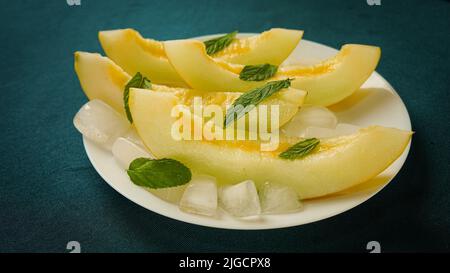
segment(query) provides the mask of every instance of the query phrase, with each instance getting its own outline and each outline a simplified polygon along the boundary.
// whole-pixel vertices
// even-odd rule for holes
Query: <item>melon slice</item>
[[[288,78],[293,78],[292,87],[307,91],[309,94],[305,103],[307,104],[327,106],[336,103],[352,94],[364,83],[375,69],[380,57],[380,48],[366,45],[347,44],[343,46],[337,55],[325,61],[313,66],[295,66],[280,67],[278,72],[270,80],[276,80]],[[239,78],[239,74],[244,66],[230,63],[209,57],[206,53],[204,44],[194,40],[175,40],[164,43],[165,52],[173,66],[186,82],[195,89],[206,91],[218,91],[245,92],[266,83],[264,81],[244,81]]]
[[[149,39],[145,39],[136,31],[132,29],[118,29],[120,30],[102,31],[99,32],[99,40],[107,56],[131,75],[135,75],[139,71],[153,82],[163,84],[177,86],[186,86],[183,80],[173,68],[168,61],[161,42]]]
[[[246,38],[236,39],[227,47],[223,50],[216,53],[212,57],[219,60],[236,64],[251,65],[266,63],[277,65],[281,64],[291,53],[297,46],[303,35],[303,31],[278,28],[273,28],[260,34]]]
[[[75,52],[75,70],[78,76],[82,88],[89,99],[100,99],[111,106],[120,113],[124,114],[123,92],[126,84],[132,77],[124,71],[111,60],[96,53]],[[190,89],[170,87],[156,84],[152,84],[152,91],[173,93],[179,99],[182,104],[192,105],[194,97],[201,97],[204,105],[209,105],[214,104],[220,106],[224,112],[229,105],[243,93],[235,92],[203,92]],[[286,123],[297,113],[298,109],[303,103],[307,93],[304,91],[292,88],[288,88],[279,92],[262,103],[264,105],[278,105],[280,110],[279,117],[279,127]]]
[[[174,86],[185,87],[185,83],[168,61],[161,42],[155,40],[143,38],[138,32],[132,29],[117,29],[119,30],[99,31],[99,40],[107,56],[120,66],[128,73],[132,75],[140,72],[155,83]],[[217,57],[226,61],[243,64],[252,63],[268,63],[279,64],[285,60],[296,46],[302,37],[303,31],[283,29],[272,29],[258,35],[247,38],[237,39],[226,49],[216,54]]]
[[[380,173],[384,170],[402,154],[410,140],[412,132],[376,126],[359,130],[356,134],[322,141],[318,150],[304,158],[291,161],[279,158],[278,154],[300,139],[283,139],[278,150],[271,152],[261,152],[252,141],[203,141],[174,140],[171,133],[171,126],[177,120],[170,115],[172,108],[181,101],[173,94],[165,92],[150,92],[140,89],[131,89],[130,96],[130,108],[133,116],[136,129],[145,144],[155,156],[161,158],[165,157],[178,159],[194,171],[214,176],[220,184],[230,184],[249,179],[260,185],[266,181],[277,183],[292,187],[302,199],[312,198],[322,196],[340,191],[368,180]]]
[[[97,99],[101,100],[109,105],[120,113],[125,115],[123,100],[123,95],[124,87],[131,78],[128,74],[108,58],[96,53],[80,52],[75,52],[75,63],[74,61],[75,70],[83,90],[86,95],[90,100]]]

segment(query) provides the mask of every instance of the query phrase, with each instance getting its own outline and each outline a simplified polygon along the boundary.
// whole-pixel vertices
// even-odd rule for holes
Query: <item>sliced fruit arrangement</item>
[[[138,71],[155,83],[182,87],[186,86],[184,81],[173,68],[168,60],[163,47],[163,43],[155,40],[143,38],[140,33],[132,29],[117,29],[119,30],[99,31],[99,40],[107,56],[120,66],[128,73],[134,76]],[[295,48],[303,35],[303,31],[275,28],[252,37],[239,39],[232,39],[228,47],[212,56],[231,63],[246,64],[253,64],[264,63],[281,64]]]
[[[218,206],[218,194],[220,198],[220,205],[232,215],[238,217],[252,216],[261,213],[283,213],[296,211],[302,207],[295,191],[288,187],[272,183],[265,183],[259,198],[253,181],[248,180],[233,186],[225,186],[218,189],[216,178],[211,176],[195,174],[191,177],[190,172],[183,165],[176,161],[164,159],[159,160],[154,158],[143,146],[140,139],[133,129],[129,130],[130,125],[126,119],[109,106],[100,100],[94,99],[85,104],[76,115],[74,119],[74,125],[84,136],[104,148],[111,151],[113,156],[120,167],[130,173],[133,181],[161,199],[171,203],[179,204],[181,210],[186,212],[211,216],[216,215]],[[185,170],[176,177],[183,178],[179,186],[164,187],[164,183],[158,183],[159,179],[167,179],[167,173],[173,173],[179,167]],[[146,181],[146,174],[151,173],[151,177],[158,177],[158,180]],[[171,184],[174,177],[170,176],[165,182]],[[141,180],[139,176],[145,176]],[[167,164],[170,168],[164,167]],[[155,165],[150,163],[160,163]]]
[[[375,69],[380,57],[380,48],[366,45],[347,44],[343,46],[337,55],[314,66],[295,66],[280,67],[277,73],[269,80],[277,80],[287,78],[293,78],[292,87],[308,91],[307,104],[327,106],[340,101],[353,93],[365,82]],[[233,64],[208,56],[204,44],[194,40],[176,40],[164,42],[165,51],[172,65],[186,82],[195,89],[207,91],[228,91],[245,92],[256,87],[263,85],[266,81],[246,81],[239,77],[245,66]]]
[[[108,58],[95,53],[75,52],[75,69],[82,88],[90,101],[83,106],[74,118],[74,125],[86,138],[112,153],[120,168],[125,170],[132,182],[164,200],[178,204],[181,211],[214,217],[220,207],[237,218],[262,214],[294,212],[302,208],[301,200],[319,197],[352,189],[380,174],[403,153],[411,138],[412,132],[378,126],[364,128],[339,122],[335,114],[325,107],[338,102],[349,96],[367,80],[376,67],[380,57],[380,48],[372,46],[352,44],[344,45],[337,55],[313,66],[280,65],[295,48],[303,35],[303,31],[274,28],[255,36],[237,39],[234,32],[203,42],[194,40],[178,40],[162,42],[144,38],[134,29],[123,29],[99,32],[99,39]],[[226,130],[235,121],[245,116],[247,125],[255,118],[235,106],[255,106],[258,111],[271,106],[279,106],[279,119],[275,125],[267,124],[268,133],[282,131],[277,137],[276,146],[270,150],[260,149],[266,139],[249,140],[199,139],[192,140],[178,139],[173,135],[173,125],[178,122],[173,110],[182,105],[188,112],[183,112],[196,129],[209,126]],[[222,112],[220,123],[214,118],[198,116],[196,105],[200,100],[202,106],[217,106]],[[265,123],[257,123],[258,130]]]
[[[123,95],[125,87],[132,77],[108,58],[95,53],[79,52],[75,52],[75,70],[77,74],[81,85],[87,97],[91,100],[96,99],[101,100],[108,104],[120,113],[125,114],[124,107],[124,100]],[[162,85],[152,84],[151,90],[157,92],[170,92],[177,96],[182,104],[192,106],[195,97],[202,97],[202,102],[206,105],[218,105],[224,110],[243,93],[233,92],[203,92],[185,88],[175,88]],[[283,90],[264,101],[261,105],[278,105],[280,110],[279,123],[279,127],[288,122],[297,112],[299,107],[303,104],[307,93],[304,91],[292,88]]]
[[[249,179],[260,185],[266,181],[275,181],[294,188],[302,199],[313,198],[336,192],[366,181],[380,173],[402,154],[410,140],[411,132],[377,126],[361,129],[357,133],[347,136],[322,140],[317,151],[300,160],[286,160],[278,157],[278,153],[300,139],[287,139],[282,142],[279,149],[273,152],[262,152],[243,142],[225,145],[218,143],[202,141],[175,141],[171,135],[171,125],[176,121],[170,114],[172,108],[180,102],[176,96],[170,93],[150,92],[140,89],[131,89],[130,98],[130,107],[137,131],[145,144],[154,155],[159,158],[173,158],[182,162],[193,170],[216,177],[218,182],[222,184],[234,183]]]

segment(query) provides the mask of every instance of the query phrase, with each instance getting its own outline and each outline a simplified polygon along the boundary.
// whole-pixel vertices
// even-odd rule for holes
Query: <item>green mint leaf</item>
[[[137,158],[131,163],[127,172],[132,182],[136,185],[151,188],[164,188],[178,186],[188,183],[191,179],[192,175],[190,169],[180,162],[176,160],[167,158],[161,159]]]
[[[239,31],[234,31],[223,36],[209,40],[208,40],[204,42],[206,49],[206,51],[208,55],[212,55],[222,50],[231,44],[231,43],[235,37],[238,32]]]
[[[143,77],[141,73],[137,72],[133,78],[126,84],[125,89],[123,95],[125,110],[127,117],[131,124],[133,121],[128,102],[129,100],[129,89],[132,88],[139,88],[150,89],[151,87],[151,81],[145,77]]]
[[[226,117],[224,123],[224,127],[226,127],[235,120],[236,120],[245,115],[252,108],[260,103],[265,99],[269,97],[275,93],[283,89],[290,87],[292,78],[283,80],[269,82],[262,86],[245,93],[236,99],[233,103],[231,109],[227,109]]]
[[[278,68],[279,67],[274,65],[268,64],[261,64],[259,65],[246,65],[240,73],[239,77],[241,80],[248,81],[262,81],[271,78],[277,72]]]
[[[279,154],[280,158],[293,160],[299,158],[301,158],[307,155],[311,152],[317,147],[320,142],[317,138],[311,138],[307,139],[297,143],[285,151]]]

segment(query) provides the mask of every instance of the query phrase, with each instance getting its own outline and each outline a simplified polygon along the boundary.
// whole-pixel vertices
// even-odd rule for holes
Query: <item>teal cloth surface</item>
[[[65,0],[46,1],[8,1],[3,3],[0,12],[0,71],[1,79],[0,136],[0,252],[66,252],[67,241],[80,241],[83,252],[211,252],[215,251],[302,252],[352,251],[365,253],[367,242],[374,240],[381,242],[382,251],[450,251],[450,216],[449,137],[450,5],[448,1],[381,1],[381,6],[369,6],[365,0],[339,1],[285,1],[279,0],[241,1],[115,1],[81,0],[81,6],[69,6]],[[362,43],[378,45],[382,48],[382,59],[377,69],[396,89],[408,108],[415,133],[410,154],[402,170],[391,184],[369,201],[339,216],[303,226],[265,231],[230,231],[196,226],[169,219],[147,210],[126,199],[105,183],[92,167],[84,151],[81,137],[72,125],[72,118],[82,104],[86,102],[73,69],[73,51],[103,52],[97,40],[97,30],[134,27],[146,37],[164,40],[227,32],[237,29],[243,32],[258,32],[274,27],[305,29],[305,38],[338,48],[345,43]]]

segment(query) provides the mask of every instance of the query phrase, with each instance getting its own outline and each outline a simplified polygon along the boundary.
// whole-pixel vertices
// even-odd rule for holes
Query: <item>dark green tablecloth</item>
[[[68,6],[65,0],[41,1],[3,1],[0,11],[0,61],[1,89],[0,126],[1,134],[0,157],[0,251],[64,252],[68,241],[80,241],[83,251],[158,252],[197,251],[268,251],[281,252],[366,251],[366,242],[373,240],[380,241],[383,251],[450,251],[449,131],[450,5],[448,1],[381,1],[382,6],[369,6],[365,0],[341,1],[244,1],[113,1],[81,0],[81,6]],[[272,27],[305,29],[305,38],[338,48],[343,43],[365,43],[382,46],[382,59],[377,69],[398,91],[408,108],[415,133],[409,159],[396,179],[381,193],[362,205],[336,217],[308,225],[270,231],[229,231],[190,225],[160,216],[128,201],[104,182],[92,167],[85,153],[80,136],[71,123],[73,116],[86,99],[81,90],[73,69],[73,52],[77,50],[101,52],[97,37],[97,30],[134,27],[145,36],[163,40],[223,32],[238,29],[243,32],[259,32]]]

